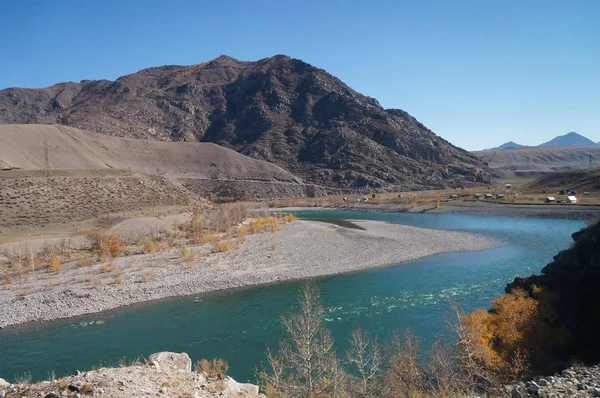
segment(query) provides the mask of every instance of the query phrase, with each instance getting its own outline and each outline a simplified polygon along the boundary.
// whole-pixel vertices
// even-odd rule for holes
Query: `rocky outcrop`
[[[75,375],[52,381],[45,381],[34,384],[18,384],[12,385],[0,379],[0,398],[31,396],[50,398],[69,397],[81,397],[90,396],[118,398],[141,397],[145,398],[156,397],[182,397],[205,398],[217,396],[236,398],[252,398],[265,397],[259,391],[258,385],[239,383],[226,376],[220,380],[201,371],[195,372],[191,370],[191,361],[188,355],[184,353],[161,352],[150,356],[147,364],[134,364],[128,367],[112,368],[103,368],[88,372],[79,372]]]
[[[510,292],[517,288],[521,288],[531,292],[534,286],[543,287],[555,295],[554,304],[556,311],[556,325],[564,327],[569,333],[570,337],[566,345],[559,352],[553,353],[562,357],[565,362],[573,359],[592,364],[600,363],[600,298],[600,223],[596,223],[573,234],[573,243],[572,247],[559,253],[554,257],[554,261],[543,268],[540,275],[535,275],[525,278],[517,278],[507,286],[506,293]]]
[[[8,89],[0,91],[0,123],[56,123],[123,137],[173,141],[193,141],[214,142],[255,158],[274,163],[312,183],[336,188],[404,189],[435,188],[466,185],[490,180],[490,171],[477,157],[443,140],[406,112],[398,109],[385,110],[375,99],[357,93],[334,76],[300,60],[280,55],[253,62],[244,62],[223,56],[202,64],[187,66],[166,66],[148,69],[110,81],[83,81],[79,83],[62,83],[43,89]]]
[[[542,378],[538,378],[526,383],[522,383],[509,387],[511,398],[545,397],[548,398],[571,398],[600,397],[600,366],[592,366],[590,367],[576,367],[567,369],[556,375]]]

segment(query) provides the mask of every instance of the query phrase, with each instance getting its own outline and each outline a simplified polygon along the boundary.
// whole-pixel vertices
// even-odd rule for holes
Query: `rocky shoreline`
[[[0,378],[0,398],[34,397],[51,398],[95,396],[118,398],[141,397],[145,398],[156,397],[178,397],[205,398],[219,396],[227,398],[258,398],[266,396],[259,394],[259,387],[253,384],[239,383],[225,375],[212,375],[200,369],[192,369],[192,363],[190,357],[184,353],[160,352],[149,356],[145,363],[137,363],[130,366],[115,368],[102,368],[87,372],[78,372],[74,375],[55,380],[43,381],[35,384],[23,383],[11,384]]]
[[[132,304],[171,297],[185,296],[219,290],[348,272],[408,261],[444,252],[481,250],[493,247],[496,243],[488,239],[461,232],[433,230],[373,221],[356,221],[364,230],[358,230],[314,221],[297,221],[282,226],[278,232],[248,235],[248,241],[225,253],[213,253],[210,245],[189,247],[195,256],[182,257],[179,249],[153,254],[122,257],[111,262],[87,266],[78,266],[74,263],[64,264],[61,273],[52,273],[46,270],[24,276],[20,281],[0,287],[0,327],[25,323],[44,321],[100,312]]]
[[[547,377],[541,377],[526,383],[521,383],[510,387],[510,394],[511,398],[524,398],[535,397],[558,398],[577,398],[600,397],[600,365],[587,367],[580,366],[563,370],[561,374]]]

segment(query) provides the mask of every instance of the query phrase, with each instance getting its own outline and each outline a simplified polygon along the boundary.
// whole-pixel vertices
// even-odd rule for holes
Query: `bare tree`
[[[392,341],[390,359],[387,370],[383,377],[382,387],[380,396],[388,398],[411,397],[422,390],[422,373],[418,366],[419,354],[419,341],[410,330],[406,330],[403,336],[396,335]]]
[[[347,362],[355,367],[359,376],[359,383],[358,393],[362,396],[367,396],[370,389],[370,385],[376,377],[381,371],[381,367],[383,361],[378,341],[376,337],[371,338],[365,331],[359,328],[353,331],[349,341],[349,347],[346,352],[347,356]]]
[[[303,398],[326,397],[333,397],[339,395],[339,388],[344,375],[339,366],[334,349],[334,341],[329,331],[324,327],[323,320],[324,311],[320,301],[319,288],[312,282],[306,282],[301,287],[298,298],[300,306],[299,312],[291,314],[287,317],[282,317],[284,335],[280,342],[280,349],[278,354],[268,353],[269,370],[260,371],[258,375],[268,395],[275,397],[299,397]]]
[[[455,302],[450,303],[456,317],[455,323],[449,323],[449,327],[456,334],[456,345],[458,354],[456,358],[461,375],[461,380],[463,384],[463,388],[468,390],[485,389],[497,384],[491,374],[477,359],[482,357],[481,348],[473,339],[472,332],[468,327],[465,321],[466,316],[461,306]]]

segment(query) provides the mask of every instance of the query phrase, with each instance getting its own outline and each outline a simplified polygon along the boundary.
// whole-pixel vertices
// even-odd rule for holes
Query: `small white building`
[[[567,197],[569,202],[572,203],[576,203],[578,199],[576,198],[578,197],[570,195]]]
[[[551,196],[550,196],[546,198],[546,202],[555,202],[556,200],[556,198]]]

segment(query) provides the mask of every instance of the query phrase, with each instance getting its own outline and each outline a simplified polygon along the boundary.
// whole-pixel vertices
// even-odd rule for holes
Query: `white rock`
[[[159,372],[182,371],[187,372],[191,372],[191,360],[189,356],[185,353],[161,352],[150,355],[149,361]]]
[[[1,378],[0,379],[0,387],[8,387],[12,384],[9,383],[5,380]]]

